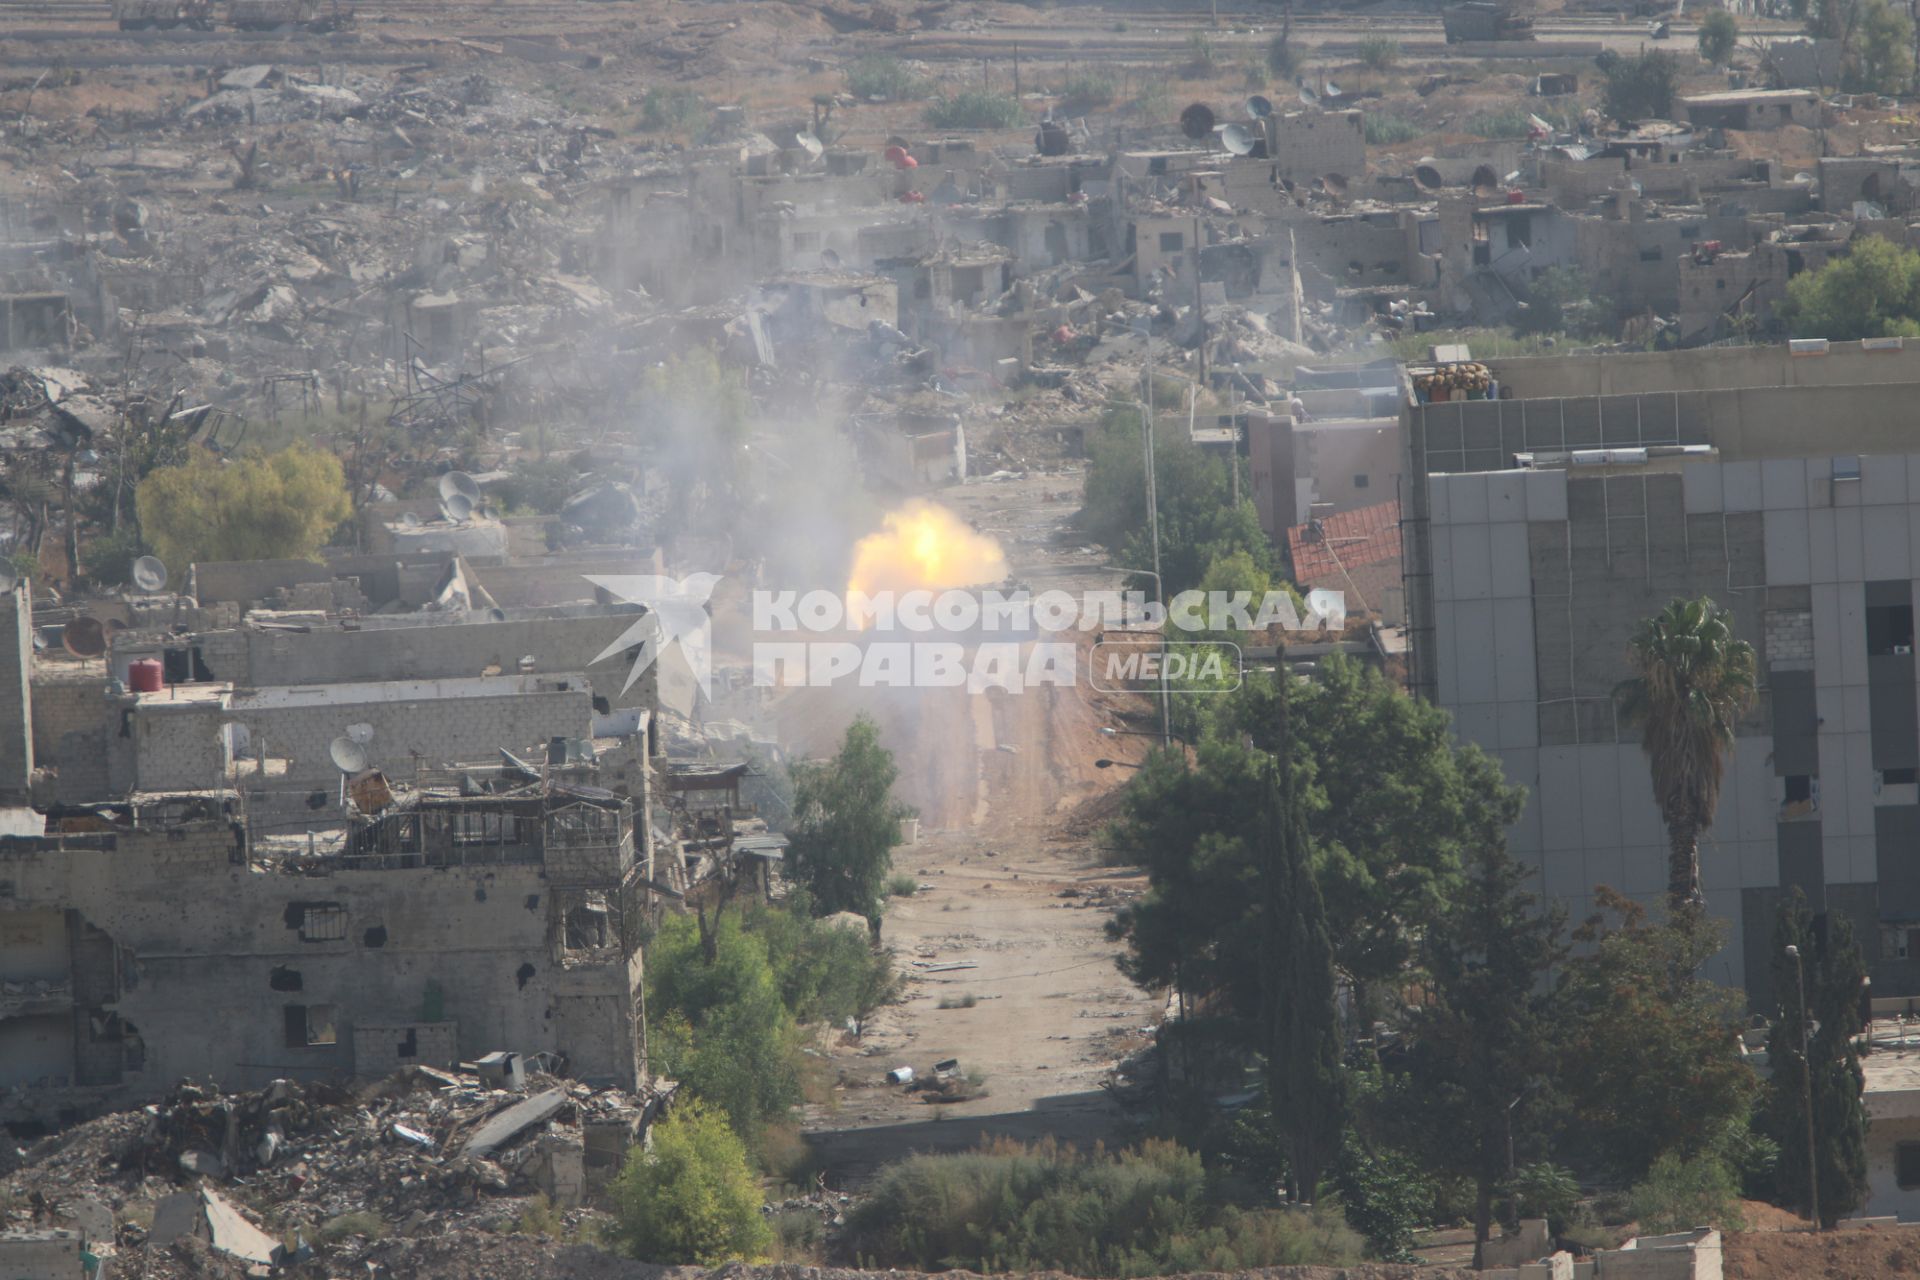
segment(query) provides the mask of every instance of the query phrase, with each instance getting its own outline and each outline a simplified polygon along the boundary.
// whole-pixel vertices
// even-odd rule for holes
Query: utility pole
[[[1170,700],[1166,668],[1167,646],[1164,611],[1166,602],[1161,571],[1160,544],[1158,524],[1154,436],[1155,423],[1153,363],[1151,357],[1151,336],[1149,332],[1146,337],[1146,359],[1143,366],[1144,396],[1143,426],[1144,470],[1152,565],[1156,596],[1163,609],[1162,634],[1162,658],[1159,675],[1161,710],[1161,733],[1163,746],[1171,743]]]
[[[1194,281],[1193,285],[1194,297],[1195,321],[1198,326],[1199,344],[1198,348],[1200,384],[1205,385],[1208,379],[1207,334],[1202,297],[1201,270],[1201,228],[1200,215],[1196,209],[1192,218]],[[1194,193],[1197,201],[1198,195],[1197,188]]]
[[[1823,1228],[1819,1205],[1816,1138],[1812,1086],[1812,1067],[1809,1044],[1810,1011],[1807,1006],[1803,959],[1798,945],[1788,944],[1785,952],[1795,960],[1799,999],[1801,1052],[1803,1068],[1803,1101],[1806,1117],[1810,1215],[1814,1231],[1820,1232]]]

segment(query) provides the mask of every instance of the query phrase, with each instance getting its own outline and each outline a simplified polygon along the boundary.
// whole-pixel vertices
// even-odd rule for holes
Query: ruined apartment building
[[[1893,341],[1494,361],[1505,399],[1414,405],[1405,408],[1404,562],[1413,655],[1411,686],[1452,712],[1459,735],[1492,751],[1530,798],[1510,838],[1516,855],[1540,869],[1539,889],[1582,916],[1600,883],[1654,905],[1664,895],[1667,846],[1637,728],[1621,722],[1612,690],[1627,674],[1627,640],[1640,623],[1675,597],[1708,595],[1732,609],[1738,633],[1758,649],[1762,697],[1738,733],[1715,824],[1701,851],[1708,906],[1734,930],[1708,972],[1767,1007],[1772,929],[1782,891],[1798,886],[1817,908],[1849,913],[1865,946],[1877,995],[1920,992],[1920,717],[1914,651],[1915,582],[1920,579],[1920,440],[1910,424],[1920,385],[1920,345]]]
[[[55,811],[45,835],[0,840],[0,1121],[55,1122],[158,1095],[184,1077],[247,1090],[279,1077],[376,1078],[407,1064],[448,1065],[501,1049],[554,1055],[553,1064],[579,1080],[635,1088],[646,1076],[639,942],[653,874],[641,805],[596,788],[473,769],[404,795],[328,840],[251,841],[235,792],[137,797],[119,804]]]

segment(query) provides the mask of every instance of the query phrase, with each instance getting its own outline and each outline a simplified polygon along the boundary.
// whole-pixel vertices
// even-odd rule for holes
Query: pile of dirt
[[[1735,1233],[1726,1238],[1723,1263],[1726,1280],[1875,1280],[1887,1277],[1920,1274],[1920,1231],[1910,1227],[1862,1227],[1826,1233],[1771,1231]]]

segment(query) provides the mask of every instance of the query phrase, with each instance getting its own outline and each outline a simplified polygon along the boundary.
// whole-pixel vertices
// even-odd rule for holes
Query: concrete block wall
[[[0,881],[10,882],[15,905],[64,907],[124,948],[130,982],[113,1007],[145,1047],[142,1068],[119,1083],[127,1099],[158,1093],[183,1076],[210,1077],[226,1087],[255,1088],[278,1076],[318,1077],[356,1070],[357,1031],[432,1022],[457,1030],[420,1029],[422,1053],[469,1059],[499,1048],[564,1053],[578,1078],[633,1085],[641,1069],[634,1015],[639,957],[598,964],[558,963],[548,883],[538,863],[290,876],[232,862],[233,836],[221,823],[202,823],[180,831],[93,839],[101,847],[53,849],[50,842],[0,841]],[[331,1044],[288,1044],[288,1006],[310,1006],[336,1030]],[[73,1060],[71,1040],[50,1047]]]
[[[33,683],[33,714],[34,754],[38,773],[33,791],[36,804],[81,803],[106,798],[110,792],[106,741],[111,715],[106,693],[108,677],[104,662],[36,665]]]
[[[1307,182],[1336,173],[1353,179],[1365,175],[1366,155],[1362,113],[1357,110],[1326,112],[1300,112],[1268,117],[1269,149],[1277,176],[1296,183]]]
[[[0,798],[26,799],[34,766],[31,681],[32,656],[31,587],[23,581],[0,593]]]
[[[360,1023],[353,1028],[353,1070],[362,1080],[376,1080],[392,1074],[405,1066],[419,1065],[446,1068],[456,1065],[460,1059],[457,1022],[428,1022]]]

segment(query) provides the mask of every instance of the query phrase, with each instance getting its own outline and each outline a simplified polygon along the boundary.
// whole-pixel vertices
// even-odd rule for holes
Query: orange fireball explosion
[[[978,586],[1000,582],[1007,574],[1006,559],[997,541],[974,530],[951,510],[918,498],[883,517],[883,529],[864,538],[857,543],[847,593],[905,592],[916,589],[936,590]]]

